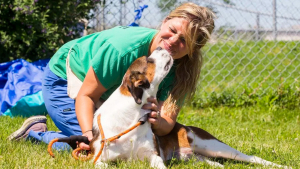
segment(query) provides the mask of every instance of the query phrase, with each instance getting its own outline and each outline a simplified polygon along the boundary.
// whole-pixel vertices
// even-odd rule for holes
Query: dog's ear
[[[143,89],[149,88],[150,86],[150,84],[144,73],[141,73],[137,71],[132,71],[130,75],[130,80],[131,82],[129,86],[128,84],[128,89],[135,100],[135,101],[137,104],[141,104],[142,103]]]
[[[147,58],[146,61],[147,59],[147,63],[154,63],[155,62],[153,58]]]
[[[150,87],[150,84],[147,78],[143,75],[144,76],[143,79],[139,79],[134,82],[134,87],[139,88],[141,88],[146,89]]]

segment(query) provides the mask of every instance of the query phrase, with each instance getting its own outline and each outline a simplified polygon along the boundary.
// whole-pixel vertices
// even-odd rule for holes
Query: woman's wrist
[[[91,131],[92,133],[92,129],[88,129],[90,130],[87,130],[84,132],[81,133],[84,134]]]
[[[88,130],[81,135],[84,136],[88,138],[90,141],[93,137],[93,135],[92,130]]]
[[[174,121],[170,118],[167,116],[162,115],[158,117],[159,119],[157,125],[153,125],[152,128],[153,133],[159,136],[163,136],[169,134],[169,133],[173,128],[176,122],[177,121]]]

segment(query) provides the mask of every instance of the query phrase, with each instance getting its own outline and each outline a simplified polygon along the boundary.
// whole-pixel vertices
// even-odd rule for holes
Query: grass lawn
[[[244,153],[251,155],[255,155],[265,159],[282,165],[286,165],[295,168],[300,168],[300,108],[292,110],[286,110],[278,109],[274,110],[260,106],[254,106],[252,107],[231,108],[227,107],[209,108],[199,110],[189,107],[184,107],[178,117],[178,121],[186,125],[191,125],[203,128],[224,142]],[[9,135],[20,127],[25,119],[20,117],[13,118],[7,117],[0,117],[0,168],[93,168],[92,163],[78,161],[73,159],[70,152],[58,152],[54,151],[56,158],[51,158],[47,152],[47,145],[42,143],[40,144],[33,144],[29,141],[11,142],[5,140]],[[192,160],[188,162],[174,161],[169,162],[168,168],[213,168],[204,163],[198,162]],[[145,162],[137,161],[135,162],[117,162],[110,165],[111,168],[149,168],[149,163]],[[245,163],[237,162],[230,160],[226,160],[214,159],[224,164],[226,168],[260,168],[262,166]],[[58,130],[48,116],[47,126],[49,130]]]

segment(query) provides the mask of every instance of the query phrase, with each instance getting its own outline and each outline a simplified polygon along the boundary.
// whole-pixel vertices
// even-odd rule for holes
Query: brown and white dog
[[[106,144],[100,157],[95,166],[106,166],[105,162],[112,161],[119,159],[126,160],[145,159],[149,160],[151,167],[158,168],[166,168],[163,162],[169,160],[173,157],[180,159],[187,160],[192,156],[196,157],[199,161],[204,161],[211,165],[218,167],[222,167],[222,165],[216,162],[210,161],[208,157],[218,157],[259,164],[264,166],[279,167],[286,167],[265,160],[255,156],[248,156],[223,143],[207,132],[199,128],[184,125],[177,123],[173,129],[168,135],[159,137],[154,137],[150,125],[147,121],[145,124],[140,126],[117,140]],[[97,116],[101,113],[101,122],[106,138],[114,136],[134,125],[143,116],[150,111],[141,109],[142,105],[147,104],[147,98],[151,96],[155,97],[160,83],[167,74],[173,63],[173,59],[166,50],[158,48],[148,57],[142,57],[137,59],[129,68],[124,77],[121,85],[101,106],[96,112],[94,116],[93,127],[93,133],[94,137],[90,145],[92,149],[92,154],[97,155],[100,149],[100,143],[101,137],[99,133],[99,127],[97,121]]]
[[[97,121],[98,114],[101,114],[101,123],[106,138],[109,138],[118,134],[126,130],[138,122],[140,118],[149,112],[149,110],[144,110],[140,108],[147,102],[147,99],[151,96],[156,97],[159,85],[166,75],[167,75],[173,64],[173,59],[169,53],[161,48],[157,48],[149,57],[141,57],[134,61],[129,68],[123,78],[122,83],[100,107],[100,108],[95,111],[93,122],[93,133],[94,137],[90,144],[92,152],[92,154],[97,155],[100,150],[100,144],[101,136],[99,133],[99,127]],[[103,166],[108,161],[114,161],[118,159],[127,160],[133,160],[137,159],[144,160],[149,160],[151,167],[160,168],[166,168],[161,157],[157,155],[154,144],[153,135],[150,124],[147,122],[116,140],[106,144],[101,155],[97,161],[95,166]]]

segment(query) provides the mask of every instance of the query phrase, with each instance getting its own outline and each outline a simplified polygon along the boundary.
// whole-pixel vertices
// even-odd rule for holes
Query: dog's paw
[[[211,161],[208,159],[204,159],[205,162],[214,167],[223,168],[225,167],[221,164],[217,162]]]
[[[156,155],[152,155],[150,159],[150,166],[153,168],[162,169],[166,169],[167,167],[165,166],[163,161],[162,158]]]
[[[153,168],[160,169],[167,169],[167,167],[163,164],[165,163],[158,163],[160,164],[156,164],[152,165],[151,163],[151,167]]]
[[[162,160],[163,159],[159,160],[155,160],[151,161],[150,165],[152,168],[163,169],[167,169],[167,168],[164,164]]]
[[[280,168],[287,169],[292,169],[292,167],[286,166],[284,166],[280,165]]]
[[[95,168],[98,168],[101,169],[99,168],[104,169],[108,168],[108,164],[106,163],[104,163],[98,160],[95,164]]]

